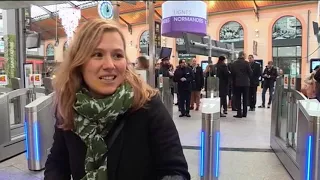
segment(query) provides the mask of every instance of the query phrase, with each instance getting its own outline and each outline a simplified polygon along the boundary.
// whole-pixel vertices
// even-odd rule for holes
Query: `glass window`
[[[296,57],[297,55],[296,49],[297,50],[296,46],[292,46],[294,47],[278,47],[278,57]]]
[[[69,4],[55,4],[57,5],[53,5],[43,6],[43,7],[52,12],[55,12],[61,9],[71,7],[73,7]]]
[[[148,43],[149,37],[149,31],[147,30],[148,31],[144,31],[141,36],[140,39],[139,44],[141,49],[142,48],[148,47],[149,41]]]
[[[278,55],[278,51],[277,47],[273,47],[273,53],[272,51],[273,57],[277,57]]]
[[[292,16],[284,16],[277,20],[273,26],[273,31],[272,38],[275,39],[290,39],[301,38],[302,36],[302,27],[301,23],[296,17]]]
[[[54,46],[52,44],[48,44],[46,50],[46,56],[54,56]]]
[[[223,42],[234,42],[243,41],[244,39],[244,32],[243,28],[240,23],[239,23],[235,21],[230,21],[223,25],[220,30],[220,41]]]
[[[49,14],[44,10],[37,6],[33,5],[31,5],[31,18],[39,17],[40,16],[41,16]]]
[[[81,6],[80,5],[89,3],[92,1],[70,1],[77,6]]]
[[[302,52],[301,47],[302,46],[297,46],[297,56],[300,57],[301,57]]]

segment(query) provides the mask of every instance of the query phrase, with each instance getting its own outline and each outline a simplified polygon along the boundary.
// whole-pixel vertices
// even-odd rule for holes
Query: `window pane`
[[[90,1],[71,1],[72,3],[78,6],[84,4],[92,2]]]
[[[297,56],[300,57],[301,57],[302,52],[301,47],[302,46],[297,46]]]
[[[277,49],[278,51],[277,47],[273,47],[273,53],[272,51],[273,57],[277,57],[278,55]]]
[[[73,7],[71,5],[67,4],[56,4],[58,5],[54,5],[42,6],[52,12],[56,12],[56,9],[58,12],[58,10],[69,7]]]
[[[276,21],[276,22],[273,27],[273,35],[272,33],[273,39],[290,39],[301,38],[302,36],[302,26],[300,22],[296,17],[292,16],[285,16]]]
[[[242,41],[244,40],[244,36],[243,27],[238,22],[232,21],[227,23],[221,27],[220,32],[220,41],[223,42],[235,42]]]
[[[278,57],[296,57],[296,48],[297,50],[296,46],[292,47],[278,47]]]
[[[40,16],[45,15],[48,13],[46,11],[37,6],[33,5],[31,5],[31,18],[39,17]]]

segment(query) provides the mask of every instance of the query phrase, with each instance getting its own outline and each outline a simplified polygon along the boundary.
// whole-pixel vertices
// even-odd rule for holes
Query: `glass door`
[[[273,57],[274,65],[280,69],[282,69],[284,74],[288,74],[292,77],[295,77],[300,75],[301,63],[300,58],[294,57]]]

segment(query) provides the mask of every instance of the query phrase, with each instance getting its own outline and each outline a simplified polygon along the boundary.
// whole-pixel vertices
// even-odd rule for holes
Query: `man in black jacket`
[[[249,96],[249,104],[250,108],[249,111],[255,111],[256,102],[257,88],[259,85],[259,79],[261,76],[261,69],[260,64],[254,61],[254,59],[253,55],[249,55],[248,58],[249,62],[252,72],[253,72],[251,77],[250,78]]]
[[[236,103],[237,113],[238,114],[233,117],[239,118],[246,117],[247,115],[247,109],[248,91],[250,84],[250,78],[252,75],[252,71],[249,64],[250,63],[245,60],[245,55],[243,51],[239,52],[239,58],[231,65],[231,69],[230,69],[233,81],[235,95],[236,97]],[[241,98],[242,96],[243,109],[242,111],[241,107]]]
[[[277,69],[273,66],[273,62],[271,61],[269,61],[268,64],[265,69],[262,75],[263,79],[264,79],[263,83],[262,100],[262,105],[258,107],[261,108],[265,108],[265,95],[267,90],[269,89],[269,96],[268,107],[269,109],[272,102],[272,97],[274,88],[274,84],[278,75]]]
[[[194,76],[193,82],[192,83],[192,87],[191,100],[190,109],[193,110],[194,108],[194,104],[196,104],[196,106],[195,110],[197,111],[199,110],[200,102],[200,94],[202,87],[203,89],[204,83],[204,79],[203,72],[202,68],[198,65],[196,60],[197,59],[193,58],[191,66]]]
[[[185,60],[181,59],[179,62],[180,68],[177,68],[174,73],[174,81],[177,82],[178,86],[179,98],[179,107],[181,114],[179,117],[188,116],[186,117],[191,117],[189,113],[190,111],[190,102],[192,87],[192,82],[194,78],[193,72],[191,68],[187,66]]]

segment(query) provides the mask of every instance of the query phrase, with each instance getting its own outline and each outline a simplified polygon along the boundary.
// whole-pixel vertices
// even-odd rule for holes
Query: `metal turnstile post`
[[[45,166],[46,161],[52,145],[53,141],[52,136],[53,138],[55,120],[54,116],[54,112],[52,104],[53,104],[53,93],[47,96],[42,96],[36,99],[25,107],[26,119],[25,117],[26,149],[26,158],[28,162],[28,169],[34,171],[42,170]]]
[[[200,136],[200,176],[201,180],[219,180],[220,155],[220,119],[219,121],[220,115],[220,98],[205,98],[201,100],[202,108],[202,128]]]
[[[318,100],[314,99],[309,99],[307,100],[299,100],[299,104],[298,106],[299,110],[298,115],[298,127],[297,150],[296,159],[299,166],[300,172],[300,180],[320,180],[320,143],[319,139],[320,135],[320,118],[319,114],[320,108],[320,104]]]
[[[161,99],[170,115],[173,116],[173,97],[171,93],[170,86],[170,81],[169,77],[160,77],[159,79],[159,83],[163,83],[161,84],[163,85],[159,86]]]

